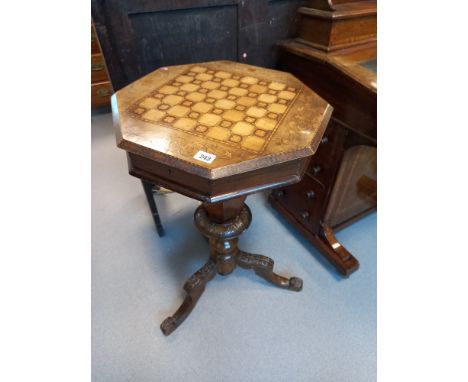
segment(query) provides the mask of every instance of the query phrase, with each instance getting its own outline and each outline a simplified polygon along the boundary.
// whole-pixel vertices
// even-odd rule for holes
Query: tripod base
[[[276,286],[294,291],[302,290],[303,280],[297,277],[287,278],[273,272],[274,262],[270,257],[244,252],[238,248],[238,237],[249,227],[252,217],[250,210],[242,200],[237,214],[233,217],[224,214],[231,218],[224,222],[217,222],[212,219],[217,217],[213,212],[203,204],[195,211],[195,224],[204,236],[209,237],[210,247],[210,258],[206,264],[186,281],[183,288],[187,294],[181,306],[173,315],[165,319],[161,325],[162,332],[166,335],[171,334],[190,314],[205,289],[206,284],[218,273],[222,275],[228,275],[238,266],[247,269],[252,269],[258,275]],[[234,215],[231,206],[230,215]]]

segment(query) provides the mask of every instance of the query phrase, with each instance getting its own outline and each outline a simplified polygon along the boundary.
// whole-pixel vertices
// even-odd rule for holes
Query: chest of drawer
[[[346,130],[340,126],[332,119],[326,131],[316,152],[312,157],[308,167],[306,173],[315,179],[326,188],[332,180],[343,152],[343,146]]]
[[[318,224],[324,208],[325,190],[321,184],[311,177],[306,174],[302,180],[302,181],[294,185],[275,191],[275,197],[286,206],[291,213],[300,221],[314,231],[318,229]]]
[[[99,53],[97,54],[93,54],[91,57],[91,83],[96,83],[106,81],[108,80],[105,64],[104,57]]]
[[[110,82],[109,81],[103,82],[91,85],[91,103],[92,107],[96,107],[105,105],[109,104],[111,95],[113,94],[113,90]]]

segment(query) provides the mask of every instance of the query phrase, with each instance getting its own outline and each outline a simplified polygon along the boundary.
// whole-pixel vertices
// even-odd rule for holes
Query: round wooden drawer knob
[[[275,190],[274,193],[275,196],[278,197],[283,197],[284,195],[284,190]]]
[[[317,165],[313,167],[312,170],[313,174],[316,175],[321,171],[321,166]]]
[[[329,141],[329,140],[328,136],[323,136],[323,139],[322,137],[321,142],[322,146],[323,144],[327,144]]]
[[[315,196],[315,192],[311,190],[309,192],[308,190],[305,194],[307,199],[313,199]]]

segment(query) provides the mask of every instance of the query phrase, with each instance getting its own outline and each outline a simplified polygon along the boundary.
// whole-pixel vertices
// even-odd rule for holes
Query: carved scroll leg
[[[169,335],[184,321],[194,308],[198,300],[204,291],[206,283],[211,280],[212,280],[216,273],[215,263],[211,258],[205,265],[187,280],[183,287],[187,294],[182,304],[176,312],[171,316],[165,319],[160,326],[162,331],[165,335]]]
[[[279,275],[273,272],[274,262],[271,258],[261,255],[251,254],[243,251],[239,251],[237,259],[237,264],[244,269],[253,269],[257,275],[274,284],[282,288],[283,288],[295,291],[302,291],[303,280],[297,277],[287,278]]]
[[[359,265],[358,261],[337,239],[331,227],[326,224],[322,224],[321,229],[321,235],[320,235],[325,246],[324,250],[326,253],[328,258],[338,270],[341,273],[346,276],[358,269]]]

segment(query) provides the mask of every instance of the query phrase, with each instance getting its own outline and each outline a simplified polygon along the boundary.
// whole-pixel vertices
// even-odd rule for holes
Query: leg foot
[[[176,320],[171,316],[172,317],[168,317],[161,323],[160,327],[163,334],[167,336],[168,335],[172,333],[176,328],[178,326]]]
[[[301,278],[295,277],[293,277],[289,279],[290,289],[294,291],[301,291],[303,286],[303,281]]]
[[[198,300],[204,291],[206,283],[215,277],[216,269],[215,263],[211,258],[204,266],[188,279],[184,285],[184,289],[187,294],[182,304],[176,312],[171,316],[165,319],[160,326],[163,334],[168,335],[172,333],[187,317],[191,312],[195,306]]]
[[[294,291],[298,291],[302,290],[303,280],[297,277],[287,278],[279,275],[273,272],[274,262],[271,258],[261,255],[251,254],[240,250],[237,259],[237,264],[245,269],[253,269],[256,274],[275,285],[285,289],[288,289]]]
[[[359,261],[337,241],[332,229],[324,224],[318,228],[319,233],[314,231],[308,226],[307,226],[297,219],[297,217],[289,210],[285,207],[282,201],[272,195],[269,198],[271,205],[277,210],[308,240],[318,249],[321,253],[336,269],[339,273],[345,276],[348,276],[359,268]]]
[[[338,241],[331,227],[326,224],[322,224],[320,231],[320,238],[323,244],[323,251],[331,262],[337,268],[339,272],[346,276],[347,276],[359,268],[359,263],[357,259],[343,246]]]

